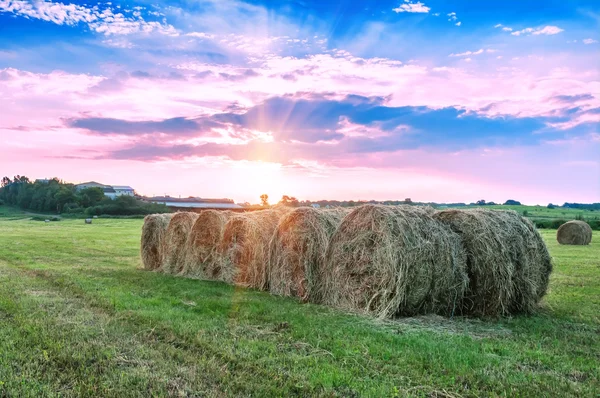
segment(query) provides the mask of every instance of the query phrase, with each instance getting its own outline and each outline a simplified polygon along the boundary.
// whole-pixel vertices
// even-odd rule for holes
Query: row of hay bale
[[[209,210],[199,213],[177,213],[173,215],[154,215],[146,217],[142,235],[142,258],[146,268],[172,274],[219,281],[269,291],[273,294],[297,297],[304,301],[322,304],[387,318],[428,313],[491,316],[533,312],[546,292],[552,266],[550,257],[542,238],[531,222],[512,211],[498,211],[478,209],[437,211],[428,207],[364,205],[350,211],[345,209],[319,210],[311,208],[285,209],[272,209],[242,214]]]

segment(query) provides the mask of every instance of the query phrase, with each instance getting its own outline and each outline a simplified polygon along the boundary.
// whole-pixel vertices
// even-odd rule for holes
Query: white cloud
[[[436,16],[440,16],[440,13],[433,13],[432,15],[438,17]]]
[[[461,26],[462,22],[460,22],[460,21],[455,24],[457,26]]]
[[[583,43],[587,45],[591,44],[598,43],[598,41],[591,38],[587,38],[589,39],[585,39],[584,38]]]
[[[456,13],[454,12],[450,12],[452,13],[448,13],[447,16],[449,17],[448,21],[456,21],[457,19]]]
[[[406,3],[402,4],[396,8],[393,9],[394,12],[399,13],[403,12],[414,13],[429,13],[429,12],[431,8],[426,6],[425,5],[425,4],[417,1],[416,3],[412,3],[411,0],[404,0],[405,2]]]
[[[513,29],[509,27],[503,27],[502,30],[504,31],[511,32]]]
[[[503,26],[502,24],[498,24],[493,27],[495,28],[499,28]]]
[[[214,39],[215,37],[215,35],[202,32],[191,32],[184,35],[198,38],[207,39]]]
[[[518,36],[525,34],[540,35],[554,35],[563,32],[564,30],[556,26],[546,26],[542,28],[526,28],[519,31],[515,31],[511,33],[511,35]]]
[[[107,36],[112,35],[123,35],[135,33],[144,33],[157,32],[171,36],[178,35],[177,29],[165,22],[149,21],[144,20],[138,10],[132,16],[126,16],[120,12],[114,13],[111,8],[107,8],[102,11],[96,6],[89,8],[73,4],[56,3],[48,1],[35,1],[31,3],[23,0],[0,0],[0,12],[12,13],[27,18],[32,18],[50,22],[60,25],[67,25],[72,26],[82,23],[87,24],[90,29]]]
[[[482,49],[480,49],[476,51],[468,51],[461,53],[453,53],[448,56],[452,57],[457,57],[470,56],[482,54],[485,51]],[[494,51],[496,50],[491,50]]]
[[[465,58],[464,61],[466,62],[470,62],[473,60],[470,58]]]

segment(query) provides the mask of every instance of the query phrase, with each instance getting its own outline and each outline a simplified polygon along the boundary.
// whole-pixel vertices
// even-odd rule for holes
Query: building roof
[[[116,190],[127,190],[134,191],[134,189],[132,187],[128,186],[119,186],[113,185],[112,187]]]
[[[217,209],[242,209],[243,207],[239,205],[232,203],[210,203],[206,202],[202,203],[198,202],[174,202],[167,201],[158,203],[164,203],[167,207],[186,208],[194,208]]]
[[[93,181],[88,181],[90,182],[79,183],[81,184],[76,184],[75,187],[77,187],[87,185],[96,185],[104,187],[110,187],[107,185],[103,184]]]

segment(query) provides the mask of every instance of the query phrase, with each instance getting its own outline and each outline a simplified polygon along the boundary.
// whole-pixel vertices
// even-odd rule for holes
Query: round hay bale
[[[466,315],[485,316],[497,316],[518,313],[534,313],[541,298],[545,295],[552,267],[551,259],[545,244],[537,230],[530,221],[513,211],[499,211],[483,209],[468,209],[466,210],[448,210],[437,212],[435,218],[446,224],[454,231],[460,235],[467,254],[467,270],[469,277],[469,286],[462,304],[462,313]]]
[[[171,214],[153,214],[145,217],[141,236],[141,258],[145,269],[150,270],[155,270],[161,267],[163,259],[162,249],[164,244],[164,237],[172,216]]]
[[[222,263],[221,253],[219,249],[223,236],[224,227],[231,213],[226,211],[208,210],[200,212],[192,228],[187,242],[186,251],[186,257],[183,269],[182,274],[193,277],[211,279],[216,280],[219,274]]]
[[[280,212],[269,210],[251,212],[233,215],[225,225],[220,248],[223,261],[214,278],[241,286],[250,287],[264,290],[267,286],[268,280],[267,270],[269,243],[280,217]],[[208,272],[215,272],[209,268]]]
[[[303,300],[318,303],[322,301],[322,285],[325,262],[326,251],[331,237],[348,211],[344,210],[317,210],[311,207],[301,207],[289,212],[282,217],[275,231],[270,244],[269,265],[269,289],[272,294],[297,297]]]
[[[565,245],[588,245],[592,239],[592,229],[586,222],[578,220],[574,220],[565,223],[560,226],[557,232],[557,239],[560,244]]]
[[[178,274],[182,271],[185,260],[187,240],[197,218],[199,214],[191,212],[177,212],[172,216],[165,234],[163,250],[164,260],[161,269],[164,273],[173,274]]]
[[[451,315],[460,303],[467,284],[466,257],[458,235],[431,217],[431,210],[413,206],[385,206],[368,204],[358,207],[346,216],[332,237],[328,248],[324,294],[324,303],[342,308],[370,313],[379,317],[388,317],[432,313]]]

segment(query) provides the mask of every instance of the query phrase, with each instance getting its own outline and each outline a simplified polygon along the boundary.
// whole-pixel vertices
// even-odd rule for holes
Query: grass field
[[[597,397],[600,392],[600,233],[596,231],[590,247],[557,246],[554,230],[542,231],[556,263],[550,289],[539,316],[480,321],[460,318],[421,317],[389,322],[377,321],[258,292],[235,288],[220,283],[183,279],[140,270],[139,241],[142,220],[97,219],[89,226],[78,220],[42,223],[0,206],[0,396],[81,396],[124,397],[173,396],[196,397],[231,396],[421,397],[558,396]]]

